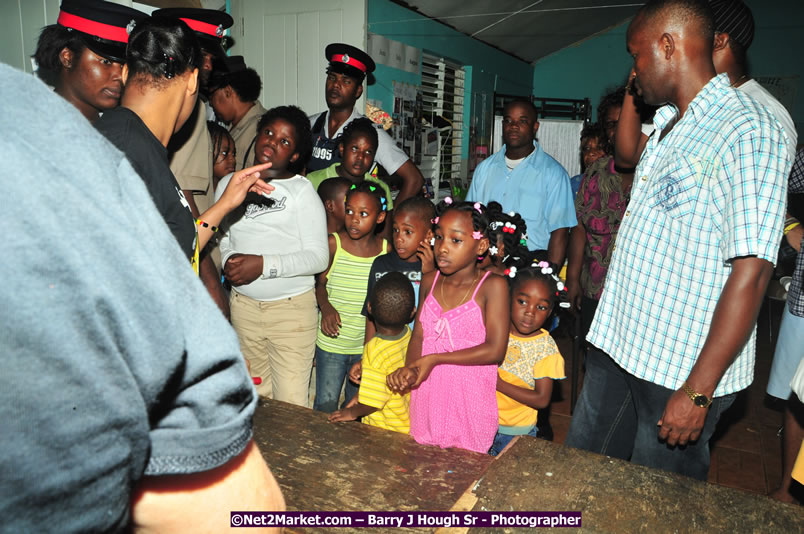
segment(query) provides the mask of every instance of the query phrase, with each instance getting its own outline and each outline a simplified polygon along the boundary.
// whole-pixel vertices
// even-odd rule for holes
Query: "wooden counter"
[[[290,511],[447,511],[451,509],[545,511],[582,511],[582,529],[562,529],[557,532],[631,532],[776,533],[790,534],[804,532],[804,513],[801,507],[781,504],[766,497],[706,483],[672,473],[655,470],[526,436],[518,438],[497,460],[479,453],[419,445],[411,437],[357,423],[328,423],[326,414],[276,401],[261,401],[254,418],[254,437],[282,489]],[[338,528],[320,531],[338,533],[401,532],[411,529]],[[489,529],[470,529],[469,533],[501,532]],[[459,499],[470,506],[455,506]],[[467,532],[463,529],[451,529],[453,533]]]

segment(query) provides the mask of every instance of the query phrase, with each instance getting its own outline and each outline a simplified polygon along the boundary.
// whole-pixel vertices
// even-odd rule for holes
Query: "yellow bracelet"
[[[218,227],[217,226],[213,226],[199,219],[195,219],[196,224],[205,228],[208,228],[214,233],[218,231]]]

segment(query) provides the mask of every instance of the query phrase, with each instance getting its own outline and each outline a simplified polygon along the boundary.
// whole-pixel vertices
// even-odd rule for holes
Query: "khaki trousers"
[[[315,349],[316,336],[318,325],[318,313],[314,290],[286,299],[275,301],[260,301],[252,299],[233,290],[230,299],[231,322],[238,335],[242,352],[249,362],[252,376],[259,376],[263,382],[255,387],[259,395],[307,407],[309,403],[308,392]]]

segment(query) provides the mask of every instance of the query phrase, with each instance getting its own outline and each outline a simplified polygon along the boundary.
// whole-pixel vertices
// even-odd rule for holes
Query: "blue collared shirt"
[[[487,204],[491,201],[498,201],[506,212],[513,211],[519,213],[527,224],[528,246],[529,250],[547,250],[551,232],[560,228],[571,228],[577,224],[572,191],[568,174],[565,169],[534,142],[535,149],[513,170],[508,169],[505,160],[506,146],[485,160],[476,168],[466,199]]]
[[[628,372],[637,377],[676,391],[688,376],[706,340],[716,306],[732,269],[730,260],[751,255],[775,263],[783,225],[790,158],[781,128],[762,105],[731,87],[725,73],[709,81],[690,103],[685,114],[660,142],[658,134],[676,119],[679,111],[670,105],[658,109],[654,121],[656,128],[637,167],[630,202],[623,218],[599,307],[587,339],[609,355]],[[715,390],[715,397],[746,389],[753,379],[756,332],[755,327],[732,365],[727,370]]]

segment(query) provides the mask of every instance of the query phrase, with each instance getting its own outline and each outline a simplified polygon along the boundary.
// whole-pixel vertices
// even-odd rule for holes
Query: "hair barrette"
[[[357,186],[354,184],[352,184],[350,188],[350,190],[355,190]]]
[[[499,250],[498,249],[496,246],[491,246],[489,249],[490,254],[494,256],[496,256],[497,255]]]
[[[525,239],[521,239],[520,241],[520,245],[525,246],[527,245],[527,240]]]
[[[473,207],[478,213],[482,214],[482,207],[481,203],[477,202],[476,201],[473,205]]]
[[[440,219],[440,217],[438,216],[433,219],[433,223],[437,225],[439,223]]]
[[[514,278],[516,275],[517,270],[516,266],[512,266],[509,268],[505,269],[504,274],[510,277],[510,278]]]
[[[508,214],[510,217],[515,217],[516,215],[517,214],[513,211],[508,212]]]
[[[369,188],[371,192],[375,192],[376,191],[376,187],[374,186],[369,186]]]
[[[385,197],[383,196],[380,198],[381,202],[382,211],[386,211],[387,207],[387,201]]]
[[[433,236],[430,240],[430,245],[431,247],[435,245],[435,239]]]
[[[168,54],[163,54],[163,62],[164,64],[163,68],[164,76],[169,79],[172,79],[175,75],[175,71],[174,58],[171,56],[166,55]]]
[[[453,202],[452,198],[449,196],[448,196],[444,198],[444,203],[448,205],[451,205]]]
[[[489,224],[489,228],[492,230],[496,230],[502,226],[503,226],[503,222],[501,221],[493,221]]]
[[[474,240],[479,240],[483,238],[484,236],[482,232],[478,231],[473,231],[472,236]]]

